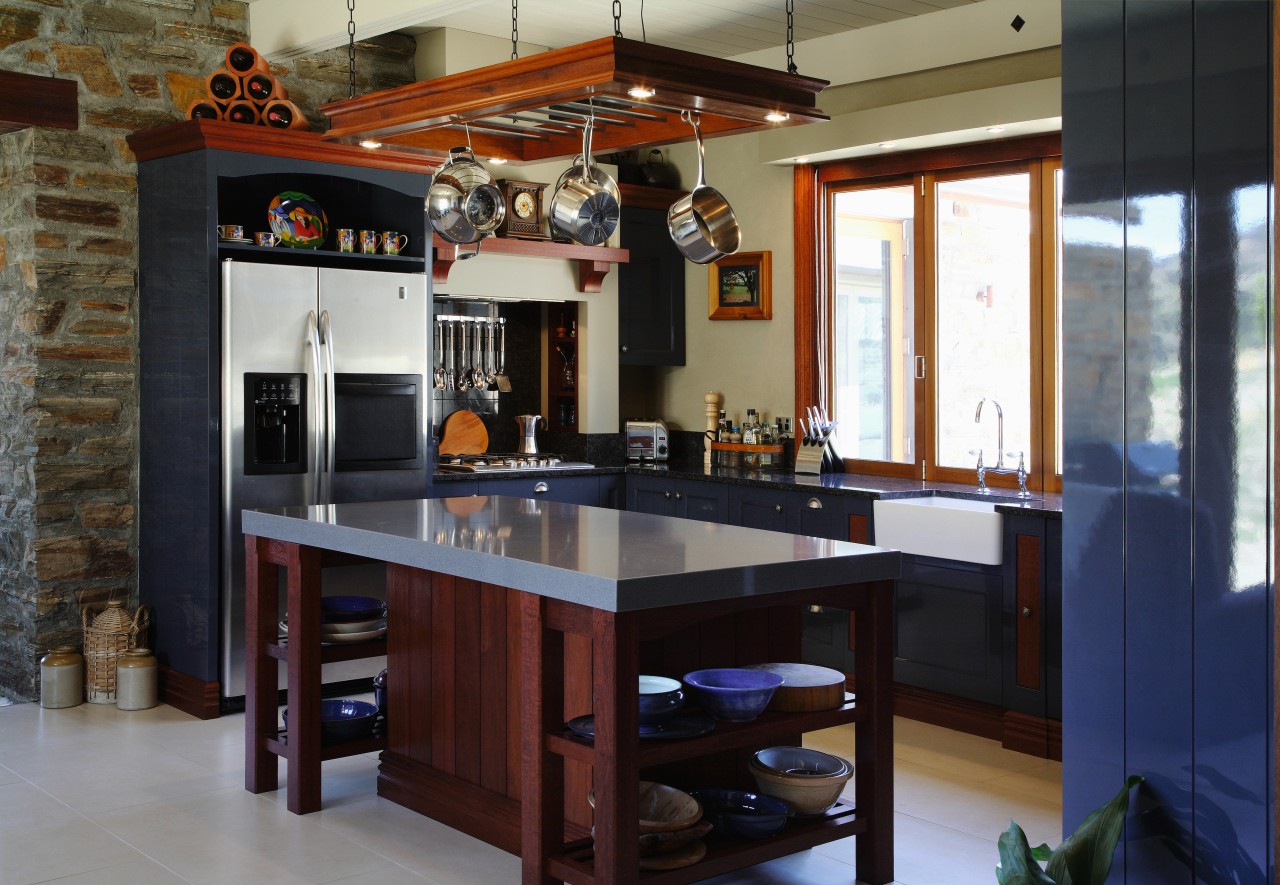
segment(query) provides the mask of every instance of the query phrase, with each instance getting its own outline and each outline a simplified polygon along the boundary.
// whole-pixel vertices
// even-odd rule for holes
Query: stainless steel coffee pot
[[[538,415],[525,414],[516,416],[515,420],[520,430],[520,439],[517,446],[517,453],[522,454],[534,454],[538,453],[536,434],[538,422],[542,422],[545,429],[546,423],[542,416]]]

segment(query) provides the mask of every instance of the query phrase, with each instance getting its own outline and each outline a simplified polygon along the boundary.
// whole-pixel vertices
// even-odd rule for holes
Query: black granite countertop
[[[662,465],[645,462],[571,470],[526,470],[489,473],[460,473],[437,471],[432,480],[437,483],[454,481],[512,479],[529,477],[633,474],[787,490],[809,490],[874,499],[917,497],[932,495],[994,501],[998,512],[1011,513],[1033,511],[1050,518],[1062,518],[1062,495],[1054,493],[1034,494],[1030,499],[1020,500],[1011,489],[997,489],[985,495],[976,492],[976,484],[931,482],[867,475],[836,473],[813,475],[716,467],[708,468],[701,464],[673,463]]]

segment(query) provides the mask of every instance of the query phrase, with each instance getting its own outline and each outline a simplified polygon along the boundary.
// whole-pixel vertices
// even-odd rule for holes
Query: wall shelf
[[[625,249],[536,240],[526,240],[490,236],[481,241],[480,254],[512,255],[577,261],[578,291],[584,293],[598,293],[605,278],[614,265],[629,262],[629,250]],[[433,235],[435,258],[432,264],[433,285],[440,286],[445,284],[454,263],[463,255],[469,256],[475,247],[449,243],[438,235]]]

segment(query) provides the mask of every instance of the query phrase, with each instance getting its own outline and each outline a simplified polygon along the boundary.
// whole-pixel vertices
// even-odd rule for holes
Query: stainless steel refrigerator
[[[221,458],[222,617],[221,680],[224,698],[244,695],[244,629],[245,571],[241,511],[254,508],[420,498],[428,495],[429,397],[424,383],[430,364],[428,337],[429,281],[426,275],[226,261],[222,263]],[[351,566],[325,571],[325,591],[383,597],[382,566]],[[324,666],[325,682],[369,676],[383,665],[367,660]]]

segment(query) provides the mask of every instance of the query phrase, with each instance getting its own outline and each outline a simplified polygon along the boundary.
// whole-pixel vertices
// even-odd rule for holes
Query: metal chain
[[[794,0],[786,0],[786,40],[787,62],[787,71],[793,74],[797,72],[797,67],[794,61]]]
[[[511,60],[518,60],[518,0],[512,0],[511,26],[512,24],[511,39],[512,46],[511,53]]]
[[[349,12],[348,33],[349,92],[349,98],[354,98],[356,94],[356,65],[355,42],[355,25],[354,20],[355,0],[347,0],[347,7]]]
[[[621,39],[623,36],[621,29],[621,21],[622,7],[621,0],[613,0],[612,9],[614,24],[614,36]]]

